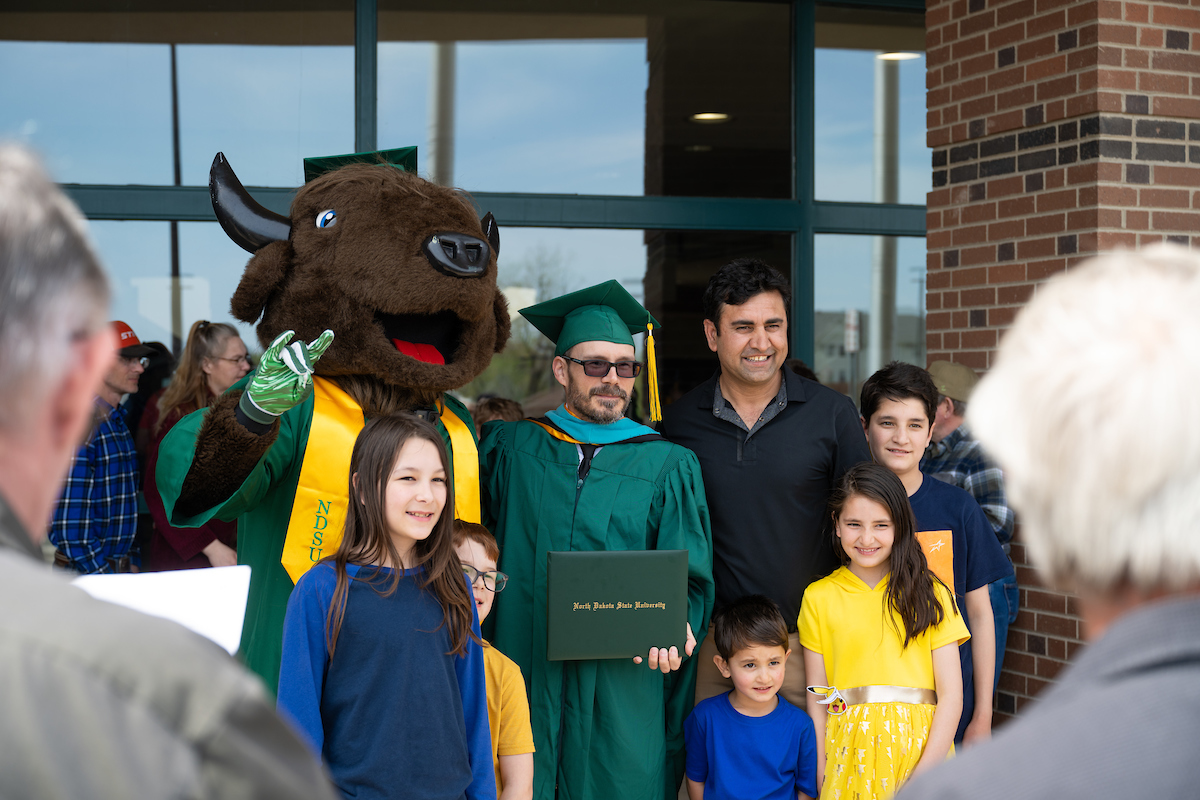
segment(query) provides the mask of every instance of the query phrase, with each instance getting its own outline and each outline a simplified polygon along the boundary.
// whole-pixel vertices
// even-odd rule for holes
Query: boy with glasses
[[[534,747],[525,684],[519,666],[485,640],[484,653],[488,713],[498,800],[514,800],[531,798],[533,793]],[[500,553],[496,540],[484,525],[456,519],[454,523],[454,545],[475,600],[481,625],[491,611],[496,594],[504,589],[509,577],[496,569]]]

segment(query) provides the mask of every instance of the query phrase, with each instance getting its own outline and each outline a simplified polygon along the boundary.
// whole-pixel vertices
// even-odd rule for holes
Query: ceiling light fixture
[[[891,61],[903,61],[917,59],[921,57],[921,53],[907,52],[887,52],[877,55],[877,59]]]
[[[696,123],[707,124],[717,124],[730,121],[732,117],[730,114],[722,112],[701,112],[690,115],[689,120]]]

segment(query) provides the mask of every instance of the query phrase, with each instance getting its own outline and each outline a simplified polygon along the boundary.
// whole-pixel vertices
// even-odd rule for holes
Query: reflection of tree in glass
[[[581,288],[569,269],[568,259],[558,247],[552,249],[540,244],[525,253],[521,259],[505,263],[501,257],[499,284],[508,297],[512,326],[512,335],[504,351],[494,357],[488,369],[457,393],[471,399],[487,394],[523,401],[532,396],[558,387],[550,370],[556,346],[517,313],[519,309]]]

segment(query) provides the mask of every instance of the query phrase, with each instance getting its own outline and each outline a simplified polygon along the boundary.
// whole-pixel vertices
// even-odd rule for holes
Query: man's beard
[[[566,394],[568,407],[578,416],[586,421],[601,424],[610,424],[622,419],[628,404],[628,394],[617,385],[602,385],[594,387],[587,393],[572,381],[567,388]],[[611,409],[602,404],[588,405],[586,401],[595,396],[620,398],[621,402]]]

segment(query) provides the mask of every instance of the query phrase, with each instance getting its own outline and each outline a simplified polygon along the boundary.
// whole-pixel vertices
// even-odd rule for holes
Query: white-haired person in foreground
[[[93,415],[93,397],[114,358],[117,339],[107,320],[109,285],[85,237],[82,216],[23,148],[0,145],[0,798],[331,798],[333,792],[314,758],[276,714],[261,684],[216,646],[177,625],[92,599],[49,569],[39,550],[66,472]]]
[[[1088,646],[1032,706],[987,743],[973,748],[906,787],[900,798],[1194,798],[1200,795],[1200,345],[1200,258],[1182,247],[1158,246],[1139,253],[1120,252],[1093,260],[1042,287],[1002,341],[996,364],[975,390],[967,416],[973,431],[1005,472],[1031,560],[1047,583],[1076,593]]]

